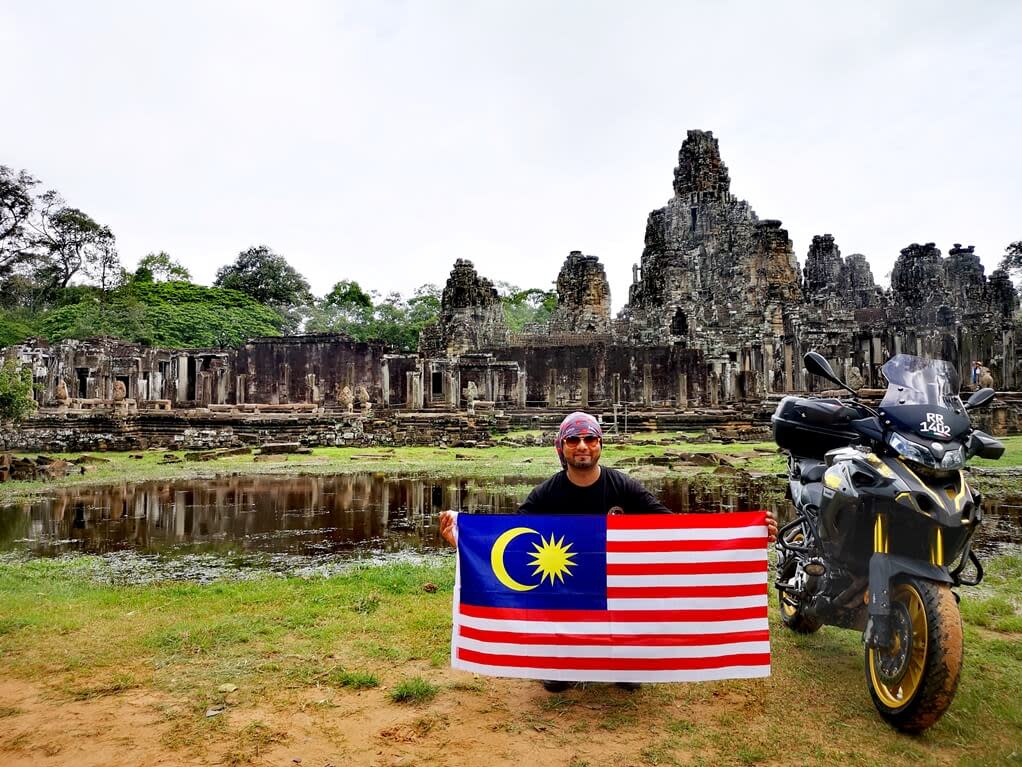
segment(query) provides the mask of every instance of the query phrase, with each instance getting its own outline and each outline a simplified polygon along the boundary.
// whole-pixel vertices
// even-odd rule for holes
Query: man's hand
[[[768,542],[772,542],[776,541],[778,529],[777,521],[772,511],[768,510],[766,512],[766,523],[768,531]]]
[[[457,541],[456,522],[458,511],[446,510],[441,512],[439,519],[439,530],[440,534],[448,544],[457,549]],[[776,523],[773,530],[776,532]]]

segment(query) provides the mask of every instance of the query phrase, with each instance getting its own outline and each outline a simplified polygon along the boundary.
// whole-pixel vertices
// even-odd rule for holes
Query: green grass
[[[369,689],[379,686],[379,679],[375,674],[364,671],[351,671],[343,669],[331,669],[325,676],[326,681],[330,684],[357,690]]]
[[[427,713],[456,699],[458,706],[496,707],[510,681],[462,677],[456,682],[435,679],[448,662],[453,574],[450,560],[360,568],[327,578],[256,577],[253,581],[130,585],[105,583],[102,559],[84,557],[67,559],[8,560],[0,564],[0,676],[42,684],[55,711],[65,702],[97,700],[135,690],[150,690],[184,702],[184,710],[169,715],[160,740],[170,748],[192,748],[213,738],[229,747],[221,762],[234,765],[257,759],[284,737],[266,724],[235,726],[203,712],[224,702],[223,684],[236,685],[241,702],[277,701],[304,694],[312,700],[387,700],[422,705]],[[559,739],[567,764],[717,764],[844,763],[861,766],[893,759],[949,764],[1013,763],[1022,733],[1022,556],[991,559],[983,585],[961,590],[966,637],[965,667],[955,702],[943,719],[922,738],[908,739],[893,732],[875,715],[863,684],[861,636],[829,627],[807,637],[782,630],[771,593],[773,678],[767,681],[648,686],[631,696],[593,684],[559,696],[537,696],[534,710],[507,714],[508,733]],[[69,478],[60,484],[200,477],[226,472],[268,473],[380,471],[405,475],[460,476],[519,495],[557,468],[551,447],[474,449],[402,448],[384,462],[351,460],[365,449],[325,448],[281,464],[253,463],[250,455],[211,463],[162,465],[158,452],[137,460],[120,453],[85,477]],[[771,443],[648,444],[606,445],[604,463],[676,452],[750,453]],[[700,473],[700,482],[725,486],[740,480],[699,468],[642,467],[628,467],[639,476],[672,477]],[[632,750],[609,763],[585,752],[588,741],[630,742]],[[770,472],[783,470],[783,457],[773,452],[736,460],[744,470]],[[0,484],[0,501],[48,490],[41,482]],[[1022,437],[1011,437],[1005,461],[981,463],[1007,468],[1022,463]],[[0,719],[15,722],[21,710],[0,706]],[[470,453],[479,460],[456,461],[454,453]],[[427,581],[439,586],[435,594],[422,591]],[[977,476],[981,487],[997,478]]]
[[[423,717],[443,716],[448,705],[471,713],[495,709],[509,737],[552,738],[548,746],[565,748],[565,763],[712,764],[844,763],[862,766],[896,758],[945,764],[1006,762],[1022,740],[1022,632],[1015,629],[1022,589],[1022,557],[1001,557],[990,560],[982,587],[962,590],[966,638],[965,666],[956,699],[945,717],[921,739],[896,734],[875,714],[863,684],[861,638],[857,633],[828,627],[808,637],[782,630],[771,595],[773,674],[771,680],[743,680],[685,685],[650,685],[630,694],[600,685],[583,685],[553,697],[511,681],[455,675],[456,683],[433,676],[446,673],[453,574],[450,561],[363,568],[328,578],[264,578],[243,582],[118,585],[95,580],[81,559],[16,561],[0,564],[5,629],[0,635],[1,676],[38,683],[56,717],[67,702],[100,700],[140,689],[179,702],[158,738],[169,748],[199,748],[211,739],[228,750],[221,761],[232,764],[260,758],[284,737],[269,720],[258,726],[205,715],[207,708],[224,705],[226,686],[235,708],[248,706],[291,707],[296,700],[343,701],[346,696],[360,696],[358,706],[400,702],[424,707]],[[631,744],[617,760],[597,759],[585,749],[590,742]],[[16,722],[22,711],[9,705],[0,709],[4,722]],[[523,691],[511,708],[499,708],[517,684]],[[421,590],[426,581],[439,585],[435,594]]]
[[[427,680],[420,677],[413,677],[400,681],[390,692],[390,699],[397,703],[408,703],[421,704],[429,701],[438,693],[439,688]]]

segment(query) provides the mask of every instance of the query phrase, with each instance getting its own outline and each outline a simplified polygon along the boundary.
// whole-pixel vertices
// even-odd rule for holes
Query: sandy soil
[[[576,765],[627,765],[644,763],[639,754],[653,738],[642,724],[644,710],[650,717],[666,703],[652,689],[632,693],[601,685],[571,691],[563,697],[573,705],[551,706],[552,697],[535,682],[511,680],[474,680],[471,675],[451,671],[446,682],[483,689],[447,689],[426,705],[397,705],[389,700],[385,689],[351,692],[312,688],[262,701],[246,700],[242,690],[227,696],[229,707],[191,743],[181,723],[203,722],[204,714],[182,711],[183,703],[151,692],[129,691],[82,701],[63,700],[39,685],[9,680],[0,681],[0,764],[10,767],[242,764],[269,765],[407,767],[414,765],[494,765],[519,764],[537,767]],[[607,729],[607,714],[624,708],[633,722],[625,727]]]

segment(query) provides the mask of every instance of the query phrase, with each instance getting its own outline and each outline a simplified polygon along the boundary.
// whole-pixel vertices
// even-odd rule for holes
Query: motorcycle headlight
[[[965,464],[965,451],[963,446],[953,443],[946,445],[936,442],[929,448],[907,440],[896,432],[892,432],[887,439],[887,444],[900,456],[906,460],[917,463],[932,469],[950,471],[961,469]]]

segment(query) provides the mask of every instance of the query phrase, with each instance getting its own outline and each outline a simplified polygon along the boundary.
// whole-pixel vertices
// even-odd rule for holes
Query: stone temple
[[[43,407],[35,421],[116,405],[140,418],[141,432],[157,432],[144,424],[160,421],[169,435],[174,412],[192,425],[209,426],[205,419],[281,412],[323,419],[349,409],[352,392],[364,387],[363,406],[385,420],[386,413],[417,413],[503,412],[527,424],[530,412],[584,408],[606,414],[628,405],[632,411],[694,413],[764,401],[782,392],[804,390],[812,385],[800,362],[805,351],[816,350],[829,359],[838,373],[871,387],[882,386],[879,368],[891,355],[902,352],[947,359],[957,364],[966,382],[973,359],[985,362],[999,391],[1017,388],[1016,291],[1003,269],[987,275],[972,247],[955,244],[945,257],[933,243],[907,245],[896,260],[888,290],[877,286],[865,255],[843,255],[830,233],[814,236],[801,270],[787,232],[778,219],[760,219],[749,203],[733,195],[728,172],[712,132],[691,130],[681,147],[668,204],[649,213],[641,258],[633,267],[627,305],[613,318],[607,274],[597,257],[573,250],[557,274],[557,306],[548,322],[514,334],[507,328],[497,290],[468,260],[457,260],[444,287],[439,321],[423,332],[417,354],[396,354],[379,343],[358,343],[337,335],[256,338],[239,349],[154,349],[108,340],[27,343],[6,351],[32,367]],[[415,428],[398,429],[390,418],[390,432],[414,441]],[[319,431],[309,442],[333,442],[337,431]]]

